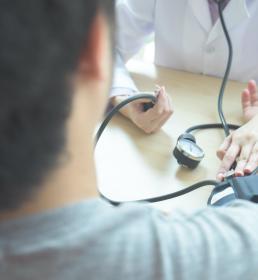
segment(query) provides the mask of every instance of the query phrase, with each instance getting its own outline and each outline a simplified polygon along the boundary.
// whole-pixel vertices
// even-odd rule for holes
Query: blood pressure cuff
[[[231,202],[236,199],[241,199],[253,202],[258,203],[258,175],[252,175],[250,176],[238,177],[234,177],[222,183],[215,187],[210,196],[208,201],[208,205],[215,206],[223,206]]]

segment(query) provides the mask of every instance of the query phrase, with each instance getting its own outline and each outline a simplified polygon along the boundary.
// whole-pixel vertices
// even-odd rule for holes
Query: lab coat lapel
[[[250,16],[246,3],[246,0],[231,0],[225,8],[224,11],[224,17],[227,27],[229,31],[241,23],[242,21]],[[219,19],[218,19],[215,24],[210,33],[208,39],[207,44],[209,44],[215,40],[219,37],[223,35],[223,31],[221,23]]]
[[[212,27],[212,22],[209,9],[208,0],[188,0],[188,4],[190,5],[193,12],[194,17],[196,18],[202,27],[206,32],[210,32],[210,31]],[[236,0],[232,0],[234,1]]]

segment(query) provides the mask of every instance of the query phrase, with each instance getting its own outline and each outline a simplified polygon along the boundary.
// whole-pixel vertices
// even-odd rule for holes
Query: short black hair
[[[99,8],[106,13],[107,17],[113,20],[114,8],[113,0],[0,0],[0,211],[10,210],[18,207],[33,195],[50,172],[58,163],[59,157],[65,146],[66,124],[71,108],[71,90],[68,78],[77,68],[83,46],[87,46],[87,39],[91,24]]]

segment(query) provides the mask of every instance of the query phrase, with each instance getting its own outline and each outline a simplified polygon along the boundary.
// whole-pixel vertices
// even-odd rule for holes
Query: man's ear
[[[85,79],[89,78],[93,79],[102,80],[105,76],[106,67],[105,66],[108,47],[108,30],[106,21],[104,16],[99,12],[96,16],[92,23],[87,40],[87,44],[82,52],[79,63],[79,76]]]

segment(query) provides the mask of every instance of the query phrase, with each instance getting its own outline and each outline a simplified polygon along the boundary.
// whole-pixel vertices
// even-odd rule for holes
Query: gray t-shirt
[[[100,199],[87,201],[50,212],[14,221],[5,222],[0,224],[0,280],[8,280],[69,280],[102,280],[165,280],[174,279],[181,280],[241,280],[258,279],[258,205],[250,203],[238,201],[225,208],[208,208],[196,211],[190,215],[180,211],[175,211],[170,215],[166,215],[144,204],[128,204],[115,208]]]

